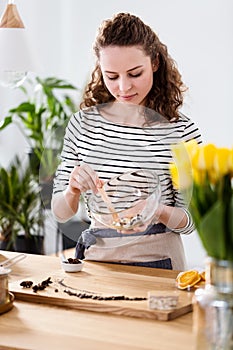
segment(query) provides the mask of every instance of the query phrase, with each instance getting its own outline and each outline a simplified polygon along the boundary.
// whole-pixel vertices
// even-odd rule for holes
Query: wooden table
[[[15,298],[13,309],[6,313],[0,315],[0,349],[47,349],[112,350],[140,350],[167,350],[194,349],[194,345],[192,330],[192,312],[166,322],[152,319],[118,316],[102,312],[94,312],[38,303],[22,301]],[[43,272],[50,267],[60,269],[58,257],[32,255],[28,254],[26,259],[13,266],[9,281],[9,286],[14,280],[29,276],[37,270]],[[110,265],[110,271],[115,271],[125,277],[135,279],[135,276],[153,280],[154,275],[166,278],[173,279],[177,272],[164,270]],[[89,269],[102,269],[102,264],[90,263]],[[16,253],[0,251],[5,258],[13,257]]]

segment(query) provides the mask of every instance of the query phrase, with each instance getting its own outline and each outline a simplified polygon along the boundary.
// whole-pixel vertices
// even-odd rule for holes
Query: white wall
[[[170,53],[175,59],[189,89],[183,110],[198,124],[202,132],[204,141],[213,142],[219,145],[232,146],[232,130],[230,126],[232,109],[233,93],[232,85],[233,77],[233,42],[232,38],[233,28],[232,14],[233,10],[233,0],[227,0],[120,0],[116,1],[100,0],[96,1],[62,0],[16,0],[15,2],[25,25],[30,31],[34,46],[38,54],[38,58],[41,63],[41,70],[37,73],[46,76],[55,75],[68,80],[82,88],[87,79],[93,63],[93,58],[91,48],[97,28],[102,20],[111,16],[117,12],[128,11],[138,15],[155,29],[161,39],[168,47]],[[9,131],[0,133],[0,164],[6,164],[16,150],[22,152],[27,146],[19,133],[12,127]],[[204,253],[195,234],[185,238],[186,254],[191,265],[202,263]],[[0,121],[10,106],[17,104],[21,97],[18,91],[0,88]],[[0,0],[0,13],[2,13],[8,0]]]

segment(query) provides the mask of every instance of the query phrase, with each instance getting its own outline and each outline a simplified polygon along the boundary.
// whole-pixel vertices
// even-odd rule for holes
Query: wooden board
[[[175,277],[177,273],[173,271],[167,271],[156,269],[131,267],[112,264],[108,264],[85,262],[82,272],[72,273],[67,273],[62,270],[59,259],[55,257],[28,256],[28,257],[13,267],[9,280],[9,290],[14,294],[16,299],[31,302],[49,304],[73,309],[107,313],[124,316],[154,319],[165,321],[171,320],[192,311],[192,293],[176,289],[175,284]],[[165,291],[178,294],[179,298],[178,304],[176,308],[172,310],[150,310],[148,304],[148,300],[139,301],[125,300],[108,300],[82,299],[76,296],[71,296],[64,292],[64,290],[69,290],[76,293],[82,293],[96,295],[104,297],[121,295],[132,298],[139,297],[147,297],[147,293],[152,290],[161,291],[161,295]],[[23,288],[19,284],[24,280],[31,280],[36,285],[49,277],[54,282],[45,289],[36,293],[31,289]]]

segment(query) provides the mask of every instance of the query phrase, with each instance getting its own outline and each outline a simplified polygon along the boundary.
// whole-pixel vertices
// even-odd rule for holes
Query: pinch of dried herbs
[[[20,284],[20,286],[22,286],[24,288],[31,288],[33,284],[33,282],[31,281],[24,280],[26,281],[22,281]]]
[[[33,291],[36,292],[40,290],[43,290],[52,283],[53,283],[51,279],[51,277],[46,278],[48,279],[42,281],[42,282],[37,284],[33,286],[33,282],[32,281],[28,281],[26,280],[21,282],[20,285],[21,286],[24,288],[31,288],[32,286]]]

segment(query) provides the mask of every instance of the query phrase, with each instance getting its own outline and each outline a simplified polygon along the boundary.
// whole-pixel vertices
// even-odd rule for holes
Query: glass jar
[[[5,304],[9,301],[8,283],[8,275],[10,271],[9,269],[5,269],[0,267],[0,305]]]
[[[193,330],[195,338],[195,350],[233,350],[233,261],[219,260],[211,258],[206,258],[206,284],[204,289],[197,289],[194,294],[193,301]]]

